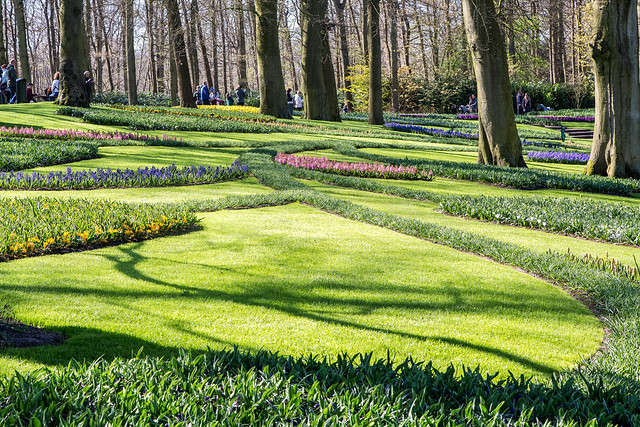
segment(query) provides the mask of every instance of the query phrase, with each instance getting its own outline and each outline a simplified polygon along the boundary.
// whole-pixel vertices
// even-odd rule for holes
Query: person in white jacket
[[[299,90],[294,97],[294,108],[299,111],[302,111],[303,109],[304,101],[301,90],[300,92]]]

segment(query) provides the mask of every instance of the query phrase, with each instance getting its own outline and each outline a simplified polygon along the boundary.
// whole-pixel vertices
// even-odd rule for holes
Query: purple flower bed
[[[405,132],[419,133],[433,135],[433,136],[450,137],[454,137],[472,139],[477,139],[479,134],[473,134],[451,130],[445,130],[434,128],[429,128],[421,126],[403,124],[395,123],[385,123],[384,127],[388,129]]]
[[[565,152],[544,152],[532,151],[527,154],[528,159],[532,161],[556,163],[579,164],[586,164],[591,156],[585,153]]]
[[[568,122],[593,122],[595,121],[595,117],[579,117],[557,116],[536,116],[544,119],[555,120],[559,121]]]
[[[478,115],[476,114],[467,114],[463,115],[458,115],[458,119],[465,120],[476,120],[478,119]]]
[[[558,148],[562,147],[562,144],[558,143],[548,142],[543,142],[527,140],[526,138],[523,138],[521,142],[522,147],[523,146],[533,146],[537,147],[554,148]]]
[[[179,168],[174,165],[160,168],[152,167],[140,168],[136,170],[128,169],[110,169],[84,170],[73,172],[70,167],[64,172],[51,172],[46,174],[17,172],[0,172],[0,189],[9,189],[56,190],[65,189],[91,189],[116,187],[120,188],[131,187],[149,187],[212,183],[218,181],[243,178],[248,175],[248,165],[240,165],[237,160],[229,167],[219,167],[190,166]]]

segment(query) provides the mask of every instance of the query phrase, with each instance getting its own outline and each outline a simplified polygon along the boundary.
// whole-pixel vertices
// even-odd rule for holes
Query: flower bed
[[[418,168],[414,166],[394,166],[376,163],[357,163],[333,161],[323,158],[307,156],[297,156],[278,152],[274,160],[281,164],[298,168],[334,173],[342,175],[375,178],[391,179],[422,180],[433,180],[434,176],[433,172]]]
[[[232,105],[234,106],[218,105],[198,105],[197,108],[206,110],[229,111],[246,113],[259,115],[261,110],[257,107]]]
[[[118,132],[105,132],[83,131],[67,129],[50,129],[18,128],[19,127],[8,128],[2,126],[0,129],[0,137],[18,137],[59,140],[88,140],[111,141],[126,141],[128,140],[154,142],[177,141],[176,137],[170,137],[166,135],[158,136],[151,136],[142,134]],[[60,108],[56,114],[63,114]]]
[[[239,179],[248,176],[248,167],[236,161],[229,167],[221,167],[189,166],[182,168],[178,168],[174,165],[160,168],[152,167],[118,170],[105,169],[73,171],[69,168],[64,172],[51,172],[44,174],[35,172],[31,173],[13,172],[8,173],[0,172],[0,189],[9,189],[49,190],[72,189],[90,189],[116,187],[118,188],[172,186],[194,184],[204,184],[233,179]]]
[[[640,215],[640,208],[621,204],[617,204],[588,200],[552,197],[500,197],[478,196],[455,196],[441,199],[440,203],[443,210],[451,214],[507,224],[540,229],[610,242],[640,245],[640,224],[637,219]]]
[[[200,106],[196,109],[190,108],[179,108],[175,107],[171,108],[155,107],[114,105],[107,108],[135,112],[142,112],[160,114],[183,116],[188,116],[218,118],[228,120],[239,120],[259,122],[263,123],[274,122],[275,118],[271,116],[260,114],[255,107],[242,107],[206,106]]]
[[[564,152],[540,151],[531,151],[527,153],[528,160],[542,162],[553,163],[576,164],[585,164],[588,162],[590,155],[586,153]]]
[[[39,166],[45,166],[71,162],[86,159],[94,158],[98,156],[98,144],[87,141],[63,141],[20,139],[18,140],[0,140],[0,171],[12,171]]]
[[[472,139],[478,139],[478,134],[476,133],[474,134],[452,130],[444,130],[436,128],[428,128],[426,127],[413,125],[396,123],[385,123],[384,127],[391,130],[399,131],[403,132],[420,133],[426,134],[434,136],[445,137],[463,138]]]
[[[195,225],[198,221],[197,217],[185,208],[173,206],[143,204],[138,206],[113,201],[73,199],[68,200],[40,197],[21,199],[0,199],[0,260],[4,260],[89,246],[132,241],[151,238],[160,234],[184,229]]]
[[[572,122],[584,122],[591,123],[595,122],[595,117],[587,117],[585,116],[581,117],[559,116],[537,116],[544,119],[555,120],[553,121]]]

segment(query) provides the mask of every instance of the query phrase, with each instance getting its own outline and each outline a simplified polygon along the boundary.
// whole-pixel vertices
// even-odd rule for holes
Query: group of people
[[[2,77],[0,83],[0,101],[3,103],[8,103],[12,104],[17,102],[17,79],[16,60],[12,59],[9,64],[2,64],[0,68],[2,71]],[[46,101],[53,101],[57,99],[60,91],[60,72],[55,72],[51,86],[48,87],[42,95],[34,92],[34,84],[30,81],[26,87],[26,103],[35,102],[39,99]],[[88,99],[91,99],[93,80],[90,76],[90,72],[86,70],[84,74],[85,88]]]
[[[290,114],[293,115],[294,109],[298,111],[302,111],[304,107],[304,99],[301,91],[298,90],[296,94],[292,96],[292,88],[288,88],[286,91],[286,96]]]
[[[465,105],[460,105],[459,107],[455,104],[452,105],[451,112],[453,114],[461,113],[463,114],[478,113],[478,101],[476,96],[477,95],[473,94],[469,96],[469,102]]]
[[[522,90],[518,90],[516,97],[516,114],[524,114],[532,111],[533,109],[532,101],[530,96],[527,92],[523,94]]]
[[[246,93],[241,84],[235,89],[235,101],[232,92],[226,93],[224,99],[222,99],[219,92],[214,88],[208,86],[208,82],[204,81],[202,85],[198,86],[194,95],[194,99],[197,105],[225,105],[230,106],[234,105],[237,100],[237,105],[242,106],[245,104]]]

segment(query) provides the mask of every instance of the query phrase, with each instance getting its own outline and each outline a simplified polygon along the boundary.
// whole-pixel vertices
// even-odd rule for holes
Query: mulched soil
[[[64,335],[44,329],[20,323],[14,320],[0,319],[0,349],[11,348],[30,347],[46,345],[57,345],[62,343],[66,338]]]

